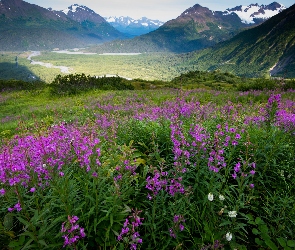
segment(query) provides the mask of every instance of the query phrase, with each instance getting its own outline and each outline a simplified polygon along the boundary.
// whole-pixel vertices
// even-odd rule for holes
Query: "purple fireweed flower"
[[[250,173],[252,175],[256,174],[255,173],[255,170],[251,170]]]
[[[175,224],[176,223],[179,221],[180,217],[180,215],[175,215],[173,220]]]
[[[125,228],[129,225],[129,221],[127,217],[126,219],[123,226]]]
[[[134,243],[130,245],[130,249],[132,250],[136,250],[137,249],[137,245]]]
[[[182,231],[184,230],[184,226],[185,225],[181,224],[185,222],[185,220],[182,215],[175,215],[173,219],[173,224],[174,224],[172,228],[169,229],[170,236],[174,238],[178,237],[177,236],[176,234],[178,231]]]
[[[30,192],[34,193],[36,190],[35,186],[34,188],[33,186],[30,190]]]
[[[62,237],[64,238],[64,243],[63,247],[74,244],[76,242],[81,238],[87,237],[86,236],[86,235],[83,228],[76,224],[79,219],[77,216],[68,216],[68,220],[67,222],[63,222],[62,225],[61,232],[63,233]]]
[[[171,237],[176,238],[176,236],[172,228],[169,229],[170,235]]]
[[[73,217],[68,216],[68,219],[71,224],[74,224],[80,219],[76,216],[71,216]]]
[[[0,196],[4,196],[6,192],[4,188],[0,189]]]
[[[228,130],[232,133],[235,133],[236,131],[236,129],[235,128],[231,128]]]
[[[254,188],[254,184],[252,183],[248,185],[250,186],[249,187],[252,189]]]
[[[118,176],[114,177],[114,181],[118,181],[118,180],[122,179],[122,175],[120,173]]]
[[[234,169],[235,172],[239,172],[240,170],[241,165],[239,161],[235,166]]]
[[[136,228],[140,226],[142,223],[143,218],[140,218],[139,215],[142,211],[136,210],[132,210],[134,211],[131,216],[130,216],[127,218],[126,219],[121,230],[121,232],[117,238],[118,241],[121,241],[123,239],[123,235],[126,238],[128,238],[130,246],[130,249],[136,249],[138,243],[140,244],[142,243],[142,239],[140,237],[139,239],[140,235],[136,230]]]
[[[17,205],[16,203],[14,207],[18,212],[22,210],[21,205],[18,201]]]
[[[98,176],[98,175],[95,171],[94,173],[93,171],[92,176],[97,178]]]

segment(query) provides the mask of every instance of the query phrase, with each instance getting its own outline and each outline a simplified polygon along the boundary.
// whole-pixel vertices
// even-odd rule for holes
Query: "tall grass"
[[[12,128],[10,135],[1,133],[0,166],[0,243],[3,249],[138,249],[294,249],[295,213],[294,183],[295,127],[295,96],[293,91],[284,92],[270,91],[226,92],[200,89],[187,91],[171,89],[132,91],[88,92],[71,98],[66,96],[51,99],[42,94],[36,96],[20,94],[19,103],[23,116],[18,132]],[[6,94],[1,107],[7,108],[12,101],[11,94]],[[24,112],[29,106],[32,110],[35,118],[27,121],[28,114]],[[38,107],[33,100],[41,100]]]

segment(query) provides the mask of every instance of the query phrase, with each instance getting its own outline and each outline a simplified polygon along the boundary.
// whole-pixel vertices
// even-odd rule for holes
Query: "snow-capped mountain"
[[[132,36],[136,36],[148,33],[158,28],[162,25],[164,24],[164,22],[157,20],[152,20],[146,17],[143,17],[139,19],[134,19],[130,17],[126,17],[122,16],[118,17],[113,16],[109,17],[105,17],[105,20],[109,23],[115,28],[124,33],[128,34]]]
[[[253,4],[246,6],[241,5],[230,9],[226,9],[226,11],[222,14],[227,15],[234,13],[237,14],[243,23],[247,24],[251,24],[260,23],[281,12],[287,8],[283,5],[279,3],[275,2],[272,3],[268,5],[266,5]]]
[[[96,23],[96,24],[105,22],[105,19],[95,12],[89,8],[85,6],[76,4],[73,4],[66,9],[61,11],[62,12],[68,16],[70,18],[76,21],[80,22],[87,21],[85,20],[90,21]]]

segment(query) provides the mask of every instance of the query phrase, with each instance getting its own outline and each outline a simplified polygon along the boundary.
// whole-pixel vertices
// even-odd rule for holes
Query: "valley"
[[[79,74],[83,73],[87,75],[97,76],[108,75],[118,75],[134,79],[140,78],[146,80],[163,80],[168,81],[184,72],[193,68],[193,66],[188,67],[183,65],[185,60],[185,56],[180,56],[172,53],[168,53],[118,54],[97,54],[77,53],[73,52],[67,53],[58,53],[50,51],[43,51],[37,56],[33,56],[33,63],[26,59],[32,52],[24,52],[19,55],[19,66],[23,66],[35,76],[48,83],[52,82],[56,75],[60,74],[61,70],[69,72],[73,74]],[[15,68],[12,63],[11,69],[2,74],[2,79],[9,79],[13,78],[18,79],[23,79],[25,72]],[[3,55],[0,59],[0,63],[10,63],[14,60],[16,53],[3,53]]]

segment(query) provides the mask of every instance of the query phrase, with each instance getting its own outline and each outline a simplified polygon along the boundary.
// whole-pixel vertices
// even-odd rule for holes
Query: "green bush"
[[[76,95],[76,94],[95,89],[102,90],[133,90],[134,88],[128,81],[120,77],[93,77],[89,75],[87,76],[84,74],[70,74],[64,76],[58,75],[50,85],[51,89],[51,94],[56,95],[63,95],[61,96],[70,95]]]

